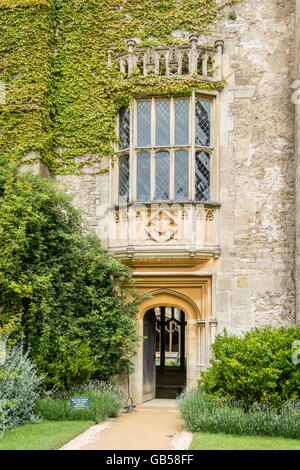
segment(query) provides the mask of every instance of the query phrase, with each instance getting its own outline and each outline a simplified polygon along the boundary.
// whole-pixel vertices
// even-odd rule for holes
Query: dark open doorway
[[[183,311],[175,307],[168,307],[162,306],[149,310],[144,317],[144,337],[145,335],[143,360],[144,364],[143,370],[144,394],[144,401],[154,398],[175,398],[182,391],[186,384],[186,366],[185,343],[185,328],[186,324],[185,315]]]

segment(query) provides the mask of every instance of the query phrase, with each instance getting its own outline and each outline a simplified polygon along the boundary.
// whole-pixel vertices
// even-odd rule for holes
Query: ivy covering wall
[[[122,51],[126,48],[125,39],[136,36],[142,40],[140,44],[168,45],[185,42],[173,35],[173,31],[183,30],[189,32],[203,33],[221,16],[223,7],[239,0],[54,0],[0,0],[0,80],[4,81],[8,90],[6,105],[0,105],[0,152],[12,158],[22,158],[31,150],[38,150],[53,173],[75,173],[81,170],[83,164],[96,164],[105,154],[113,158],[112,143],[118,140],[115,134],[115,117],[120,107],[128,102],[131,97],[142,92],[150,93],[155,91],[169,96],[189,94],[193,88],[216,88],[223,86],[200,81],[193,77],[163,77],[137,75],[121,82],[117,70],[109,70],[107,66],[107,49]]]
[[[53,7],[50,1],[41,0],[15,1],[0,1],[0,79],[5,83],[6,91],[6,104],[0,105],[0,151],[2,155],[12,158],[19,158],[25,155],[31,150],[40,151],[43,159],[50,162],[50,157],[52,146],[52,134],[51,111],[52,107],[51,86],[53,79]]]

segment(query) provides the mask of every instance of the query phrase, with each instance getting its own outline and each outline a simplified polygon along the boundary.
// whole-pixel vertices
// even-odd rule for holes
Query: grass
[[[57,422],[53,421],[42,421],[44,422],[29,424],[19,425],[15,430],[6,431],[2,439],[0,439],[0,450],[54,450],[58,449],[63,445],[90,427],[93,423],[93,421],[61,421]]]
[[[267,437],[255,436],[240,436],[224,434],[198,433],[195,433],[192,443],[191,442],[190,450],[300,450],[300,439],[291,439]]]

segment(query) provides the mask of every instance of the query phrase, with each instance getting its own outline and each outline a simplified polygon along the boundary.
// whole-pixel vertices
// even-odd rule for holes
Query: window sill
[[[140,205],[147,206],[160,204],[164,204],[173,205],[175,204],[182,205],[190,204],[195,205],[202,205],[206,208],[217,208],[221,207],[221,203],[215,202],[204,202],[192,200],[183,201],[161,200],[163,201],[154,200],[153,201],[149,201],[145,202],[139,201],[128,202],[127,204],[114,204],[113,207],[116,208],[128,206],[142,206]]]

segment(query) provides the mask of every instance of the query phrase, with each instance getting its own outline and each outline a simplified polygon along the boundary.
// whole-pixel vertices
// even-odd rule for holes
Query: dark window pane
[[[189,168],[188,170],[188,151],[177,151],[175,154],[175,167],[174,190],[174,197],[175,201],[186,201],[189,199],[188,190]]]
[[[119,138],[121,142],[120,147],[120,149],[128,149],[130,145],[130,112],[128,107],[123,107],[120,109],[119,116]]]
[[[151,163],[150,156],[150,152],[139,152],[137,155],[137,201],[142,202],[146,202],[150,201],[150,176],[151,170],[150,161]]]
[[[155,200],[169,200],[169,169],[170,163],[169,156],[169,152],[162,151],[156,153],[155,158]]]
[[[200,151],[196,152],[195,171],[195,197],[196,201],[206,202],[210,200],[210,154],[206,152]]]
[[[156,102],[156,146],[165,146],[170,145],[170,100],[160,100]]]
[[[125,204],[127,204],[129,200],[129,155],[127,154],[125,155],[120,156],[119,161],[119,203],[120,205]]]
[[[137,103],[137,143],[138,147],[143,147],[151,145],[151,103],[148,101],[142,101]]]
[[[175,145],[189,145],[189,101],[184,99],[182,100],[176,100],[175,103]]]
[[[196,100],[196,136],[195,141],[196,145],[203,146],[210,146],[210,123],[211,119],[210,114],[210,102],[203,100]]]

